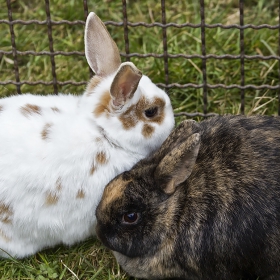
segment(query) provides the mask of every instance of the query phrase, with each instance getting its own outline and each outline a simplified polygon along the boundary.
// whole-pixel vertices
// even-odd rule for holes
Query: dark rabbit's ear
[[[186,180],[190,175],[194,166],[199,151],[200,143],[200,133],[194,133],[185,141],[174,148],[167,154],[164,157],[160,162],[155,171],[154,178],[165,193],[170,194],[174,193],[178,185]]]
[[[169,136],[164,142],[160,148],[154,155],[153,157],[155,162],[159,162],[164,156],[182,143],[186,141],[189,137],[195,133],[199,133],[200,131],[200,124],[193,120],[184,120],[173,130]]]

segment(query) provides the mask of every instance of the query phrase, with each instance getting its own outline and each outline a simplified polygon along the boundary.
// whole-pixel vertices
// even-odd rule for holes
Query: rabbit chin
[[[152,276],[147,271],[142,269],[140,263],[144,261],[140,259],[136,257],[137,258],[130,258],[118,252],[114,251],[112,251],[117,261],[122,268],[130,275],[137,278],[149,278]],[[135,265],[137,263],[140,265]],[[137,268],[137,269],[134,268],[138,267]]]
[[[157,256],[144,257],[140,257],[130,258],[118,252],[113,251],[114,256],[121,267],[131,276],[136,278],[147,279],[152,279],[150,280],[157,279],[157,280],[164,279],[172,279],[174,280],[179,279],[183,279],[184,275],[182,271],[178,265],[170,261],[171,265],[167,264],[161,263],[157,257]],[[189,278],[192,279],[194,278]]]

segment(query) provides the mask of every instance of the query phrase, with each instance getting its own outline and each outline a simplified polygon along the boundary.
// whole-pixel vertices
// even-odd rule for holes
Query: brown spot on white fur
[[[58,195],[62,188],[61,179],[59,176],[57,180],[56,179],[55,187],[55,191],[51,191],[47,193],[45,201],[45,205],[49,206],[54,205],[58,202],[59,198],[59,196]]]
[[[106,153],[102,151],[100,152],[98,152],[96,156],[96,162],[102,165],[107,163],[108,159],[107,160]]]
[[[136,116],[135,111],[136,106],[134,105],[133,105],[129,107],[119,118],[121,121],[124,129],[128,130],[136,125],[137,121],[138,120]]]
[[[4,231],[0,229],[0,238],[1,236],[3,240],[4,239],[6,242],[10,242],[12,240],[3,232]]]
[[[0,105],[0,112],[4,111],[3,110],[3,105]]]
[[[93,113],[95,116],[95,117],[99,117],[101,114],[110,112],[109,103],[110,105],[111,96],[109,91],[105,91],[107,92],[104,92],[100,99],[98,104],[94,110]]]
[[[151,100],[149,100],[146,98],[142,96],[137,104],[135,104],[131,106],[122,114],[121,114],[119,118],[122,123],[124,129],[128,130],[132,128],[136,125],[138,121],[142,121],[146,123],[152,122],[155,123],[161,124],[163,121],[165,116],[164,113],[165,102],[166,101],[161,98],[157,97]],[[145,110],[149,109],[155,107],[157,107],[158,111],[157,114],[153,117],[149,118],[145,116]]]
[[[55,112],[59,113],[60,111],[61,110],[56,107],[51,107],[52,111]]]
[[[41,108],[39,106],[31,104],[27,104],[24,106],[20,107],[20,110],[23,115],[27,117],[30,115],[35,114],[39,114],[40,116],[41,112]]]
[[[13,212],[9,205],[6,204],[2,202],[0,204],[0,221],[7,224],[11,223],[12,221]]]
[[[87,95],[88,96],[89,96],[94,93],[94,90],[97,85],[102,81],[102,78],[99,76],[95,75],[89,82],[86,89]]]
[[[52,125],[53,124],[47,123],[44,127],[41,133],[42,139],[45,140],[49,138],[50,128]]]
[[[96,169],[96,168],[94,164],[95,163],[93,163],[90,169],[90,175],[93,175]]]
[[[142,133],[145,138],[150,138],[152,135],[155,129],[154,127],[148,124],[144,124],[142,129]]]
[[[102,142],[102,138],[100,137],[96,137],[95,140],[97,143],[101,143]]]
[[[59,198],[58,197],[56,193],[49,192],[46,197],[45,203],[47,206],[54,205],[57,203]]]
[[[78,199],[83,199],[85,196],[85,192],[81,189],[79,190],[78,191],[76,197]]]

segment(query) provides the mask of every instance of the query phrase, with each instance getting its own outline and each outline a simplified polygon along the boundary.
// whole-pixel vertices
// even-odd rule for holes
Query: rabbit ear
[[[201,132],[200,131],[200,124],[193,120],[184,120],[173,130],[157,152],[153,155],[154,161],[155,162],[160,162],[164,156],[172,150],[179,146],[179,145],[187,140],[192,134]]]
[[[115,109],[121,109],[123,106],[127,101],[127,100],[132,98],[138,86],[140,80],[142,76],[142,74],[139,69],[137,69],[135,65],[133,63],[129,62],[124,62],[126,63],[122,63],[111,85],[110,91],[112,98],[112,107]]]
[[[116,71],[120,67],[121,61],[119,51],[115,43],[112,39],[104,24],[100,19],[95,13],[91,12],[87,18],[85,30],[85,52],[86,58],[88,63],[91,68],[98,76],[105,77]]]
[[[181,183],[185,181],[190,175],[194,166],[199,151],[200,143],[200,133],[194,133],[185,141],[178,146],[171,150],[160,162],[155,171],[155,180],[159,182],[159,186],[161,187],[166,194],[171,194],[175,192],[177,186]]]

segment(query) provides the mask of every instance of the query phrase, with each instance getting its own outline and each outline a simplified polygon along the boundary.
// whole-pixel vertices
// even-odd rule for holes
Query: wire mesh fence
[[[105,21],[105,25],[121,28],[123,33],[124,49],[121,53],[122,58],[127,61],[138,58],[138,60],[152,58],[163,61],[163,75],[156,84],[168,92],[172,89],[182,90],[189,89],[195,89],[200,90],[202,102],[202,107],[200,112],[178,112],[177,115],[194,116],[208,116],[213,114],[209,109],[209,90],[219,89],[230,90],[235,89],[239,91],[239,99],[240,113],[245,113],[246,90],[272,90],[276,96],[277,102],[277,112],[280,116],[280,0],[273,6],[274,12],[279,21],[274,25],[265,23],[259,24],[244,23],[244,4],[247,0],[240,0],[237,5],[239,24],[206,23],[205,12],[209,7],[208,2],[203,0],[199,1],[200,8],[198,12],[200,21],[197,23],[185,22],[181,23],[173,22],[169,22],[166,14],[170,5],[170,1],[161,0],[160,5],[161,9],[160,22],[155,21],[151,23],[130,21],[128,13],[127,0],[121,0],[121,11],[122,21]],[[58,68],[56,63],[57,57],[66,57],[70,56],[79,57],[84,57],[84,52],[79,50],[66,51],[58,50],[54,46],[54,41],[56,38],[53,31],[54,27],[61,25],[76,26],[83,31],[86,18],[89,12],[89,0],[81,0],[80,4],[83,10],[83,20],[52,20],[51,4],[49,0],[45,0],[44,5],[45,20],[40,20],[34,19],[30,20],[14,19],[13,13],[12,0],[6,0],[6,4],[8,19],[0,19],[0,26],[6,25],[9,26],[10,39],[10,49],[0,47],[0,60],[4,57],[8,57],[12,60],[14,79],[4,80],[0,77],[0,86],[4,87],[8,85],[13,86],[15,93],[21,94],[24,85],[34,86],[39,85],[52,86],[52,92],[56,94],[60,91],[61,86],[71,85],[72,86],[83,86],[87,84],[87,80],[76,80],[72,79],[62,80],[58,79]],[[221,54],[209,53],[207,49],[208,43],[206,33],[210,29],[217,30],[223,30],[238,31],[239,54],[233,54],[227,53]],[[262,52],[255,54],[246,55],[245,30],[269,30],[274,31],[277,36],[277,49],[267,55]],[[48,50],[21,50],[18,46],[18,41],[14,30],[17,25],[44,26],[46,31],[40,35],[48,38]],[[130,40],[133,30],[140,27],[148,29],[158,27],[161,31],[161,36],[162,52],[132,52],[131,47]],[[169,34],[172,33],[171,29],[183,30],[196,29],[200,31],[200,47],[199,52],[190,55],[187,50],[179,53],[169,52]],[[32,79],[23,79],[19,67],[20,57],[29,57],[32,56],[36,57],[45,56],[50,58],[50,65],[51,79],[47,80],[38,80],[33,75]],[[181,82],[170,78],[170,67],[172,59],[191,60],[195,59],[200,60],[199,66],[201,74],[201,82]],[[231,60],[238,63],[239,78],[239,83],[212,83],[208,80],[212,70],[208,70],[209,60],[221,61],[222,64],[224,60]],[[273,69],[277,68],[277,74],[274,73],[274,78],[273,83],[248,83],[246,80],[246,62],[256,60],[262,62],[269,61],[273,63]],[[89,77],[92,73],[89,69]]]

